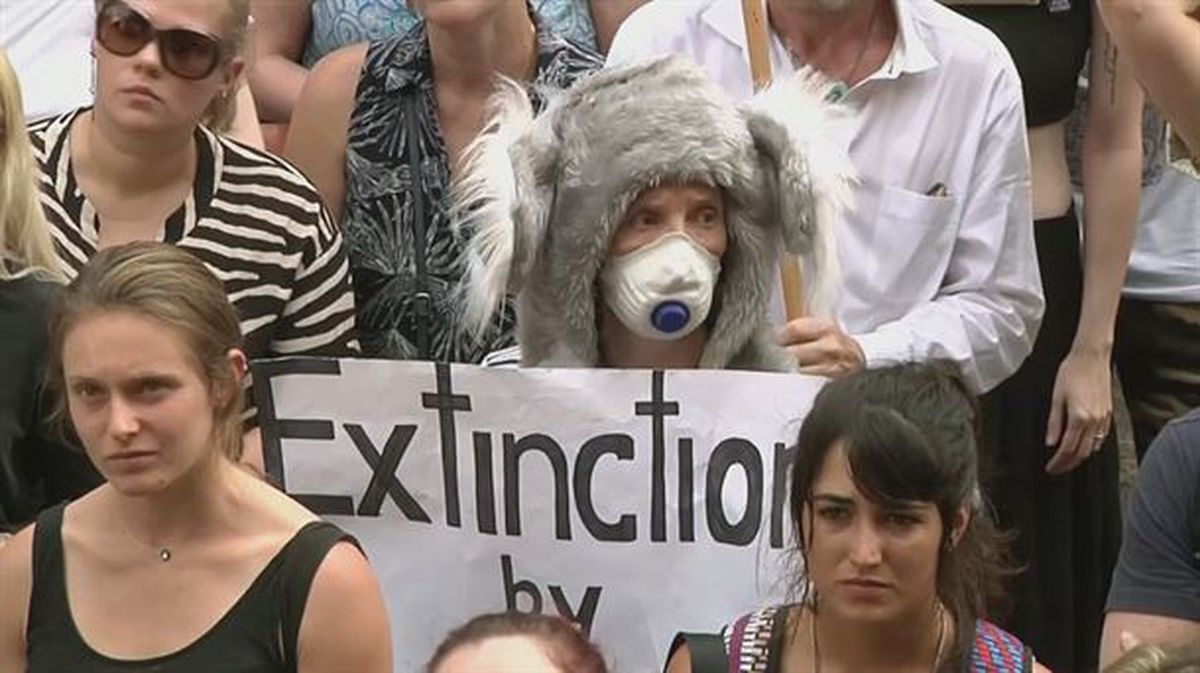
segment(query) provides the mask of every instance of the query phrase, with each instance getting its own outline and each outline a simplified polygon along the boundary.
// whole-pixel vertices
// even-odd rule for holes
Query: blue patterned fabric
[[[407,6],[406,0],[315,0],[312,4],[312,27],[310,39],[303,57],[303,63],[309,68],[327,54],[341,47],[358,42],[375,41],[407,32],[413,28],[420,19],[419,15]],[[534,9],[550,30],[577,43],[596,48],[596,38],[589,7],[589,0],[530,0]]]
[[[448,210],[450,174],[449,161],[439,125],[429,49],[424,24],[419,22],[409,33],[370,43],[360,76],[347,139],[344,235],[349,253],[363,352],[367,357],[477,363],[489,352],[513,345],[515,316],[511,306],[482,341],[457,328],[458,300],[453,293],[462,275],[463,240],[453,235]],[[529,90],[535,111],[545,106],[545,94],[569,87],[578,77],[599,68],[603,63],[596,53],[537,26],[538,71]]]

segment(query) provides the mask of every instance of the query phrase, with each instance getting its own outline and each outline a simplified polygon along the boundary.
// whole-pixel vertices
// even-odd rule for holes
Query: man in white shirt
[[[1044,305],[1033,240],[1028,156],[1020,81],[1006,49],[992,33],[930,0],[765,0],[771,29],[769,52],[777,80],[805,63],[844,83],[849,154],[860,179],[837,231],[842,276],[837,322],[805,317],[788,323],[783,335],[805,372],[835,376],[866,367],[942,358],[954,359],[977,392],[987,391],[1012,374],[1030,352]],[[753,95],[740,0],[671,0],[648,3],[628,18],[616,36],[608,57],[610,65],[675,53],[691,56],[736,99]]]

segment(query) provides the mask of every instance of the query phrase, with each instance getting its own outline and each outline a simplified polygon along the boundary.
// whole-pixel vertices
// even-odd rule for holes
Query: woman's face
[[[99,23],[108,23],[107,35],[95,34],[92,48],[96,62],[96,106],[123,128],[145,132],[173,129],[192,129],[199,123],[211,101],[218,95],[236,95],[233,89],[244,65],[240,57],[221,57],[212,71],[196,79],[184,78],[179,72],[196,74],[195,65],[204,61],[215,39],[223,55],[231,48],[225,41],[228,6],[224,0],[119,0],[100,15]],[[154,31],[158,31],[160,37],[136,46]],[[161,31],[177,31],[170,39],[161,39]],[[121,17],[121,22],[114,23],[109,19]],[[171,53],[164,54],[164,42]]]
[[[530,636],[505,636],[488,638],[473,644],[461,646],[455,649],[437,666],[435,673],[477,673],[482,670],[491,673],[564,673],[547,656],[545,649],[540,642]]]
[[[821,613],[832,613],[843,619],[883,623],[909,618],[931,607],[936,595],[936,581],[943,526],[939,512],[933,502],[911,502],[895,508],[886,508],[868,499],[854,484],[844,450],[840,443],[830,450],[813,484],[811,510],[802,512],[802,523],[807,544],[807,572],[816,589]]]
[[[182,336],[157,320],[129,311],[103,310],[82,317],[65,335],[62,354],[65,389],[70,417],[91,461],[114,488],[125,495],[146,495],[164,490],[218,455],[219,450],[213,443],[214,402],[207,377],[202,375]],[[230,367],[236,367],[241,354],[232,350]]]

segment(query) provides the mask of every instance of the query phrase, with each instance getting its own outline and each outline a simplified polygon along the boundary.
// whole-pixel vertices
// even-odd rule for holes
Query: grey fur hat
[[[850,175],[848,157],[831,130],[831,105],[823,102],[829,84],[809,72],[779,83],[746,104],[736,105],[698,66],[679,56],[651,62],[603,71],[578,82],[535,117],[523,88],[504,81],[492,102],[492,120],[467,151],[455,195],[459,222],[470,239],[467,245],[463,302],[466,324],[481,331],[508,296],[516,296],[518,338],[523,366],[596,366],[600,360],[597,321],[597,279],[614,235],[628,207],[646,189],[664,184],[701,183],[721,188],[725,196],[728,243],[715,292],[700,367],[791,371],[795,361],[778,345],[767,314],[782,249],[803,257],[809,306],[817,315],[828,311],[837,262],[831,230]]]

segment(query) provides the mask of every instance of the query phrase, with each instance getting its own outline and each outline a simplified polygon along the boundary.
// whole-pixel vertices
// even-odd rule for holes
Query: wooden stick
[[[769,51],[769,33],[764,0],[742,0],[742,8],[751,73],[756,91],[763,89],[769,85],[772,79]],[[786,314],[789,321],[803,316],[806,312],[804,297],[803,280],[798,261],[795,257],[785,254],[780,259],[780,279],[782,284]]]

